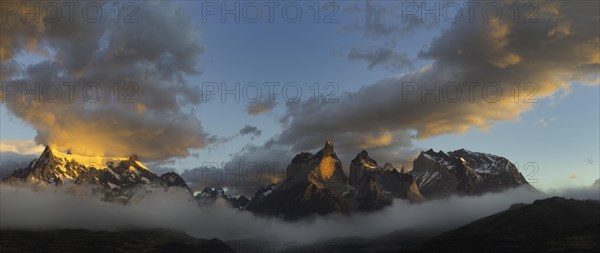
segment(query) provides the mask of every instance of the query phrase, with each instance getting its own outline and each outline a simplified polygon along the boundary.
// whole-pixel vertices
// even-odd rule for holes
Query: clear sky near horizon
[[[401,14],[391,14],[398,5],[390,5],[384,1],[369,3],[361,1],[335,1],[337,8],[332,23],[324,23],[325,15],[334,9],[323,9],[323,1],[319,6],[321,10],[318,23],[314,23],[313,2],[299,2],[303,12],[299,22],[286,22],[280,14],[275,14],[275,22],[267,22],[264,13],[260,22],[252,23],[242,19],[238,24],[230,14],[223,23],[220,14],[208,15],[201,1],[175,1],[171,4],[181,9],[182,15],[190,16],[189,22],[199,29],[197,36],[203,50],[195,60],[201,74],[185,74],[184,78],[192,89],[201,90],[208,83],[225,83],[231,87],[238,81],[242,85],[254,82],[261,84],[266,82],[297,83],[302,87],[303,100],[309,99],[315,81],[322,85],[331,82],[339,89],[335,96],[358,94],[368,87],[387,79],[400,78],[406,74],[426,69],[441,58],[425,58],[420,53],[439,46],[440,37],[456,24],[444,21],[411,29],[399,29],[394,32],[380,32],[384,27],[411,27],[405,22],[401,22]],[[486,129],[474,125],[465,131],[446,131],[420,138],[411,138],[412,142],[401,147],[410,150],[424,150],[429,149],[449,151],[461,148],[503,156],[514,162],[530,181],[537,181],[534,186],[544,189],[591,185],[600,175],[600,91],[597,67],[595,79],[589,84],[583,84],[578,81],[568,81],[568,87],[553,90],[542,96],[528,108],[520,110],[515,117],[486,118],[486,122],[490,127]],[[197,167],[204,162],[227,162],[248,144],[260,146],[281,135],[294,125],[281,124],[281,117],[292,111],[296,118],[302,118],[286,105],[286,99],[279,94],[275,96],[276,105],[255,115],[247,112],[249,103],[242,98],[238,103],[230,96],[222,102],[217,92],[210,100],[200,104],[181,107],[199,120],[205,132],[219,140],[200,148],[190,148],[192,155],[183,158],[176,155],[165,166],[176,168],[179,172]],[[35,126],[12,113],[3,102],[0,107],[0,141],[32,141],[37,133]],[[13,59],[24,65],[34,64],[46,59],[33,51],[21,50]],[[401,134],[387,125],[379,126],[377,121],[372,121],[373,129],[384,129],[396,139],[402,139]],[[366,20],[378,20],[377,15],[393,15],[381,18],[387,21],[379,28]],[[539,170],[531,174],[523,165],[534,162]],[[532,66],[541,62],[529,62],[522,54],[521,63],[535,71]],[[245,125],[257,128],[252,134],[240,134]],[[387,143],[372,147],[378,149],[400,147]],[[345,146],[357,153],[362,145]],[[379,158],[375,154],[374,159],[383,164],[386,158]],[[384,100],[385,94],[380,97],[368,97],[372,100]],[[335,137],[334,142],[346,143],[341,138]],[[308,145],[313,153],[320,147]],[[386,134],[374,134],[376,140]],[[370,4],[374,4],[380,9],[371,9]],[[345,165],[352,158],[346,155]],[[418,106],[410,109],[416,112],[420,110]],[[407,111],[397,115],[413,114]],[[357,134],[362,128],[351,132]],[[560,61],[560,57],[549,60]],[[454,38],[447,38],[450,44]]]

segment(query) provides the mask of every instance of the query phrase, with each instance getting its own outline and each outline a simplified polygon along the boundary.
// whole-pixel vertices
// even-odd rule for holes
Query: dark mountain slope
[[[232,253],[235,251],[223,242],[217,239],[206,240],[194,238],[182,232],[175,232],[167,230],[157,230],[132,230],[116,232],[108,232],[100,231],[94,232],[86,230],[63,230],[41,231],[0,231],[0,252],[6,253],[19,252],[25,253],[30,252],[65,253],[63,252],[157,252],[222,253]]]

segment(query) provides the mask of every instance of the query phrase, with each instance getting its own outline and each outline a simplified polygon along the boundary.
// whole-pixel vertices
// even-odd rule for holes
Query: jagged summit
[[[315,214],[325,214],[333,212],[345,213],[376,210],[391,204],[393,198],[407,199],[413,202],[421,202],[429,198],[448,196],[453,194],[474,195],[505,190],[519,186],[530,186],[514,165],[507,159],[496,155],[474,152],[464,149],[447,152],[430,149],[422,152],[413,162],[413,168],[409,173],[404,166],[400,171],[388,162],[382,167],[364,150],[360,151],[350,163],[350,172],[348,180],[341,167],[341,162],[335,154],[333,142],[327,141],[322,149],[315,154],[304,152],[295,156],[287,169],[287,177],[281,184],[261,189],[252,199],[246,209],[258,214],[294,219]]]
[[[386,170],[395,170],[395,167],[390,162],[386,162],[383,166],[383,169]]]
[[[324,149],[329,149],[333,150],[333,145],[331,141],[332,140],[326,140]]]
[[[232,196],[226,193],[224,189],[219,187],[215,188],[211,188],[205,187],[202,191],[194,196],[199,205],[203,206],[204,205],[214,204],[217,200],[222,199],[232,207],[242,210],[249,204],[250,200],[246,197],[242,195],[237,197]]]
[[[368,180],[374,172],[384,170],[379,167],[376,161],[369,156],[367,150],[363,150],[357,154],[355,158],[351,161],[349,170],[350,174],[349,181],[350,185],[358,187]]]
[[[430,149],[428,150],[423,152],[423,150],[420,154],[420,156],[437,157],[448,157],[448,154],[441,150],[437,152],[432,149]]]
[[[281,216],[287,219],[294,219],[313,214],[324,214],[334,212],[339,212],[344,213],[348,212],[348,202],[342,197],[346,187],[347,177],[344,172],[340,161],[334,151],[334,146],[331,141],[326,141],[325,146],[314,155],[307,152],[297,154],[287,168],[287,177],[280,185],[266,189],[261,189],[262,193],[254,196],[247,208],[254,213],[272,216]]]
[[[341,162],[338,158],[333,148],[334,147],[331,141],[327,141],[323,149],[320,150],[314,155],[308,152],[303,152],[295,156],[287,169],[287,181],[304,181],[309,180],[322,182],[335,181],[344,184],[347,178],[341,166]]]
[[[372,169],[376,169],[379,167],[376,161],[370,157],[367,151],[366,150],[362,150],[361,152],[357,154],[357,156],[350,162],[360,164],[367,168]]]
[[[128,160],[131,161],[139,161],[139,159],[137,155],[136,154],[132,154],[132,156],[131,154]]]
[[[62,152],[50,145],[46,145],[44,150],[38,159],[35,160],[35,163],[40,166],[50,163],[59,167],[66,166],[67,164],[76,165],[84,169],[94,169],[101,170],[109,168],[112,165],[117,165],[122,162],[127,162],[132,165],[145,169],[148,169],[139,160],[137,156],[125,157],[114,157],[92,156],[88,156],[76,154]]]
[[[367,151],[363,150],[350,162],[350,173],[349,184],[355,188],[360,189],[362,196],[368,196],[369,202],[378,203],[373,206],[382,205],[386,205],[391,203],[392,197],[406,199],[415,202],[420,202],[424,200],[419,191],[415,181],[411,175],[405,173],[401,173],[393,167],[392,163],[386,163],[383,168],[378,165],[376,161],[369,156]],[[360,209],[363,210],[367,207],[363,205]]]
[[[328,139],[325,143],[324,147],[314,155],[315,158],[320,159],[326,157],[331,157],[335,159],[339,159],[338,158],[334,150],[334,146],[332,142],[329,140]]]
[[[436,152],[431,149],[421,153],[413,163],[413,169],[409,173],[414,176],[418,184],[420,190],[425,197],[442,197],[454,194],[464,194],[469,195],[504,190],[522,185],[530,186],[523,176],[518,170],[514,164],[504,157],[483,153],[470,151],[463,148],[445,153],[442,151]]]
[[[189,188],[183,179],[175,173],[166,173],[160,177],[147,168],[135,154],[128,157],[115,157],[87,156],[63,153],[48,144],[38,159],[32,161],[28,167],[16,171],[3,181],[10,183],[22,183],[31,184],[36,187],[43,187],[47,185],[86,185],[91,186],[103,193],[106,200],[126,200],[133,196],[137,188],[145,188],[148,192],[155,188],[181,187],[190,192]]]
[[[52,150],[49,144],[46,144],[43,152],[41,153],[47,153],[52,151]]]
[[[281,216],[287,219],[295,219],[315,214],[326,214],[334,212],[343,213],[377,210],[391,204],[394,197],[419,201],[423,200],[411,175],[401,174],[396,170],[384,171],[374,159],[370,158],[366,150],[361,151],[352,162],[351,169],[350,182],[342,169],[341,162],[335,154],[334,147],[331,141],[327,141],[324,147],[314,155],[305,152],[296,155],[287,169],[287,178],[279,185],[262,189],[253,197],[247,209],[257,214],[273,216]],[[359,173],[352,174],[354,166],[360,167]]]

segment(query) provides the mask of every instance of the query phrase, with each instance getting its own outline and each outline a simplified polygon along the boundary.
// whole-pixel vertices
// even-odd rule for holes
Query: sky
[[[56,22],[23,22],[19,13],[1,12],[9,21],[2,25],[0,51],[2,66],[3,99],[0,109],[2,151],[37,152],[42,150],[9,147],[48,143],[86,155],[126,156],[134,153],[151,166],[183,172],[210,163],[240,162],[277,162],[282,170],[297,152],[315,152],[330,138],[345,165],[364,148],[380,163],[391,162],[397,167],[415,158],[419,151],[429,149],[450,151],[461,148],[503,156],[511,160],[534,186],[543,189],[591,185],[600,175],[600,91],[599,84],[600,44],[598,3],[586,1],[566,2],[539,1],[509,6],[501,2],[478,2],[471,21],[465,2],[428,2],[427,6],[415,5],[414,1],[389,1],[281,2],[274,6],[273,21],[269,21],[269,2],[158,1],[119,7],[119,20],[114,22],[114,5],[100,6],[104,14],[98,23],[76,14],[72,23],[64,15]],[[74,82],[97,82],[104,96],[93,104],[87,97],[77,95],[69,102],[63,95],[57,104],[42,94],[42,103],[25,102],[7,88],[16,83],[42,84],[37,91],[51,83]],[[436,102],[434,96],[420,93],[428,88],[448,95]],[[425,8],[434,8],[438,3],[442,12],[423,14]],[[456,101],[447,101],[455,96],[453,82],[462,89]],[[472,81],[478,83],[471,98],[467,92]],[[114,82],[119,82],[119,97],[115,99]],[[260,20],[253,23],[257,7],[261,10]],[[502,14],[494,16],[495,5],[502,9]],[[273,101],[269,99],[269,87],[273,87]],[[455,20],[457,7],[463,15]],[[255,96],[259,86],[263,96]],[[303,12],[295,16],[296,7]]]

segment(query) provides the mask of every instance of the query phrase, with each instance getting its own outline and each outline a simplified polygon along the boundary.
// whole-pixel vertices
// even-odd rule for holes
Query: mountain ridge
[[[477,195],[489,192],[496,192],[516,187],[523,186],[533,191],[537,191],[534,187],[530,185],[514,164],[507,159],[503,157],[495,155],[470,151],[463,148],[453,151],[447,153],[442,151],[436,152],[431,149],[420,153],[413,163],[413,169],[408,173],[414,176],[421,192],[427,198],[442,198],[453,194],[462,195]]]
[[[206,188],[194,196],[199,205],[213,204],[219,199],[223,199],[232,207],[252,212],[259,215],[274,216],[292,220],[314,215],[376,211],[391,205],[394,199],[403,199],[415,203],[456,194],[461,195],[474,195],[505,190],[524,185],[535,190],[509,160],[499,156],[460,149],[446,153],[442,151],[436,152],[431,149],[423,152],[415,159],[413,170],[408,171],[404,168],[398,170],[389,163],[380,166],[375,159],[371,158],[366,150],[359,151],[350,164],[348,177],[344,171],[331,141],[326,141],[324,147],[315,153],[302,152],[293,157],[286,170],[286,178],[281,182],[260,188],[251,198],[240,196],[234,197],[228,194],[221,188]],[[140,189],[150,192],[156,189],[168,189],[172,187],[185,190],[192,196],[192,191],[184,179],[174,172],[169,172],[159,176],[154,173],[142,163],[135,154],[127,158],[87,157],[61,152],[47,145],[43,153],[25,168],[16,171],[3,182],[8,183],[30,183],[36,186],[73,184],[78,185],[90,185],[103,195],[105,200],[126,202]]]
[[[154,173],[143,164],[136,155],[132,155],[128,158],[88,157],[61,152],[48,145],[37,159],[30,162],[29,166],[19,169],[2,181],[9,184],[25,183],[34,185],[36,187],[44,187],[48,185],[61,185],[70,184],[91,186],[102,195],[104,200],[127,202],[140,187],[149,192],[155,189],[167,189],[171,187],[181,188],[191,193],[190,189],[185,182],[178,174],[170,172],[159,176]]]

